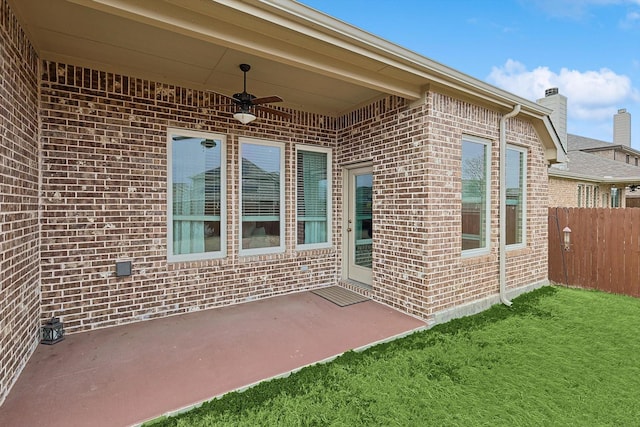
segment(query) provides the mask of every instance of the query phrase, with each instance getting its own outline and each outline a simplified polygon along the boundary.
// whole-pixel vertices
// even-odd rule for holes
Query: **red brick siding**
[[[423,317],[428,303],[423,297],[425,292],[423,255],[426,247],[424,206],[428,190],[425,185],[428,172],[425,151],[426,119],[424,115],[424,107],[410,108],[404,100],[392,97],[381,101],[342,119],[338,136],[339,153],[336,160],[339,165],[346,165],[355,161],[371,161],[373,165],[374,184],[373,217],[373,297],[406,312]]]
[[[429,195],[427,213],[430,223],[428,234],[430,243],[426,261],[428,268],[426,275],[428,286],[429,313],[434,314],[438,311],[496,294],[499,286],[498,275],[499,154],[499,127],[500,113],[437,93],[432,93],[429,113],[430,129],[429,139],[430,153],[429,160],[430,170],[428,187],[434,190]],[[507,143],[527,148],[527,203],[526,248],[507,252],[507,289],[545,281],[547,277],[546,259],[547,243],[546,215],[547,197],[547,184],[546,161],[537,135],[531,124],[517,117],[507,122]],[[490,254],[483,256],[464,258],[460,257],[461,209],[461,140],[464,133],[491,141],[491,231]]]
[[[402,98],[388,97],[336,119],[294,111],[294,120],[283,122],[262,118],[249,126],[238,125],[228,114],[207,108],[225,100],[220,96],[62,64],[46,63],[42,86],[43,170],[43,293],[43,317],[60,313],[72,332],[235,303],[335,283],[341,275],[342,183],[343,167],[358,161],[371,161],[374,171],[374,253],[372,297],[404,311],[428,319],[440,311],[498,293],[498,130],[499,112],[431,92],[424,102],[410,105]],[[166,263],[166,127],[180,127],[227,134],[228,180],[228,257],[222,260],[170,264]],[[286,205],[287,250],[284,254],[254,257],[238,256],[237,221],[238,138],[244,136],[286,142]],[[310,143],[334,147],[334,249],[295,252],[294,143]],[[546,280],[546,210],[538,208],[546,205],[546,162],[532,124],[517,118],[508,121],[507,141],[528,149],[528,197],[527,248],[508,252],[508,287],[513,288]],[[492,226],[490,254],[463,260],[460,253],[461,213],[460,153],[463,133],[484,138],[492,142]],[[135,273],[126,279],[113,277],[116,260],[132,259]]]
[[[62,316],[67,330],[73,332],[242,302],[335,283],[337,273],[336,250],[295,251],[295,144],[302,143],[332,147],[335,142],[334,119],[297,112],[293,121],[281,121],[263,117],[249,126],[239,125],[228,112],[213,111],[208,106],[228,102],[223,96],[63,64],[45,63],[41,87],[43,158],[42,195],[42,301],[43,319],[54,314]],[[227,135],[228,231],[228,255],[225,259],[195,262],[166,263],[167,205],[167,126],[219,133]],[[243,136],[277,141],[286,143],[286,250],[284,254],[240,258],[236,232],[238,228],[238,138]],[[115,278],[115,262],[124,259],[133,261],[133,275]]]
[[[431,91],[424,101],[411,104],[399,97],[386,97],[336,119],[292,110],[293,120],[264,117],[248,126],[240,125],[228,113],[212,109],[212,105],[228,102],[228,97],[66,64],[43,62],[39,81],[38,58],[5,0],[0,0],[0,198],[1,247],[0,270],[0,403],[36,345],[40,321],[52,316],[61,316],[69,333],[237,303],[338,283],[341,276],[343,168],[355,162],[371,161],[374,173],[373,290],[361,291],[384,303],[425,319],[432,319],[436,313],[498,293],[498,122],[502,113]],[[167,263],[167,127],[223,133],[227,138],[227,257],[219,260]],[[283,254],[240,257],[238,244],[238,138],[252,137],[285,143],[286,250]],[[507,286],[511,289],[547,280],[547,177],[544,153],[532,125],[519,116],[508,121],[507,142],[527,148],[528,159],[526,248],[507,252]],[[333,192],[333,249],[295,251],[295,143],[319,145],[334,148]],[[487,139],[492,144],[491,193],[492,230],[489,254],[479,257],[461,258],[461,141],[464,133]],[[115,277],[115,262],[131,259],[134,273],[128,277]]]
[[[595,183],[591,181],[585,181],[577,179],[571,179],[554,176],[549,178],[549,207],[610,207],[611,205],[611,196],[612,184],[605,184]],[[618,186],[618,190],[620,195],[620,207],[627,206],[626,201],[630,200],[625,197],[626,190],[622,186]],[[581,206],[578,203],[578,186],[582,186]],[[587,188],[590,194],[589,206],[586,205],[586,194]],[[598,193],[594,199],[594,192]]]
[[[38,343],[39,319],[38,187],[38,98],[37,94],[38,64],[37,56],[12,12],[6,0],[0,0],[0,228],[0,404]]]
[[[498,213],[499,113],[436,93],[430,93],[423,104],[410,106],[393,98],[375,104],[353,114],[357,119],[344,119],[339,123],[337,164],[345,165],[357,160],[373,162],[374,174],[374,257],[372,294],[382,302],[427,320],[440,311],[498,293]],[[509,252],[507,263],[507,288],[516,288],[546,280],[546,162],[536,134],[531,124],[517,118],[508,121],[507,138],[509,143],[527,148],[528,170],[527,193],[528,199],[527,248]],[[461,140],[465,133],[490,140],[492,146],[491,195],[492,232],[490,254],[481,257],[461,258]]]

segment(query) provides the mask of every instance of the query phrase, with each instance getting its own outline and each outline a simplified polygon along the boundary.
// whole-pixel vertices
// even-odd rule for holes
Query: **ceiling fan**
[[[248,93],[246,89],[247,73],[252,67],[247,64],[240,64],[239,67],[244,75],[244,79],[243,91],[232,96],[233,104],[225,104],[215,105],[214,107],[236,106],[238,109],[234,114],[234,118],[244,124],[247,124],[256,119],[254,111],[260,111],[264,112],[285,118],[291,118],[291,114],[263,105],[278,102],[283,102],[282,98],[278,96],[256,97],[252,94]]]

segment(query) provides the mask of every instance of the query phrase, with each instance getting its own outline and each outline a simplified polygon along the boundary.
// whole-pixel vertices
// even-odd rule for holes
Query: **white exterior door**
[[[347,278],[368,285],[372,284],[372,209],[373,183],[372,168],[368,166],[348,170],[347,176],[346,195],[347,206],[346,239],[347,260],[346,273]]]

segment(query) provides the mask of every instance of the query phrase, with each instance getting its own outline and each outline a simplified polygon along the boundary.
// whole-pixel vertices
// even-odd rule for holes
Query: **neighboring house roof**
[[[89,0],[9,0],[42,59],[95,68],[223,94],[232,94],[238,91],[242,78],[237,64],[252,64],[248,85],[251,92],[261,96],[276,94],[285,99],[284,107],[333,116],[339,116],[381,96],[396,95],[412,101],[422,99],[426,89],[448,93],[491,105],[505,113],[521,104],[521,115],[533,124],[544,146],[547,159],[553,162],[565,154],[548,117],[551,110],[465,74],[294,1],[276,0],[223,0],[213,1],[191,0],[168,1],[110,0],[93,1]]]
[[[591,153],[595,150],[613,150],[623,146],[610,144],[609,142],[568,134],[568,150],[566,163],[552,165],[549,169],[549,175],[556,177],[604,183],[632,185],[640,184],[640,167],[600,156]],[[624,148],[640,154],[638,151],[625,146]]]
[[[607,147],[611,147],[614,145],[612,143],[604,141],[586,137],[570,134],[567,135],[568,148],[568,152],[587,149],[596,148]]]
[[[568,152],[575,151],[593,152],[602,151],[613,150],[637,156],[640,156],[640,151],[624,145],[610,143],[610,142],[585,137],[576,135],[568,134]]]

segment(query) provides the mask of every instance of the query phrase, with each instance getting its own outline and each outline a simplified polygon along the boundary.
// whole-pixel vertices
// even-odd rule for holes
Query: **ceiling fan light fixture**
[[[243,124],[247,124],[255,120],[256,116],[250,112],[248,111],[239,111],[234,113],[234,118]]]

